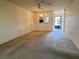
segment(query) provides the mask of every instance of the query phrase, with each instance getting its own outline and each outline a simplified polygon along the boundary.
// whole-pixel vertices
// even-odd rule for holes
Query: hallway
[[[0,47],[0,52],[1,56],[0,59],[3,55],[3,58],[5,56],[9,59],[79,59],[79,52],[75,45],[73,43],[68,37],[67,34],[59,30],[54,30],[54,32],[44,32],[36,31],[32,32],[27,35],[25,35],[21,37],[17,38],[14,40],[10,41],[6,43],[1,46]]]

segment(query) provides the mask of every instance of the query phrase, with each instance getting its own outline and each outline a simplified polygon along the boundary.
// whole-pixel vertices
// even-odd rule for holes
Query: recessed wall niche
[[[42,15],[44,14],[40,14],[39,19],[39,23],[47,23],[45,24],[49,23],[49,16],[46,14]]]

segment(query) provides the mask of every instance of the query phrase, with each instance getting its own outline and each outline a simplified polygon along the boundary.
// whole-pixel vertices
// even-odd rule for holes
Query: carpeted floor
[[[0,46],[0,56],[1,54],[0,59],[79,59],[79,52],[75,45],[73,43],[69,38],[67,34],[63,32],[59,31],[61,30],[56,30],[53,32],[42,32],[36,31],[32,32],[27,35],[25,35],[21,37],[15,39],[4,44]]]

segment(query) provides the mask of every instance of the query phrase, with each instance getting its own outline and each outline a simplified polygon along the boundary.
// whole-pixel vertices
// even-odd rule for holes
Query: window
[[[48,23],[49,21],[49,17],[45,17],[44,22],[44,23]]]

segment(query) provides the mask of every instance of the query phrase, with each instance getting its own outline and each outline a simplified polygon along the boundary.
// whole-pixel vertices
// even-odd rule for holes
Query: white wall
[[[26,9],[21,7],[9,2],[4,0],[0,0],[0,44],[1,44],[15,38],[19,36],[23,35],[32,31],[32,20],[33,22],[32,18],[33,14],[32,16],[32,12]]]
[[[47,11],[43,11],[45,12],[35,12],[34,15],[34,30],[45,31],[53,31],[53,12]],[[49,18],[49,22],[47,23],[40,23],[39,21],[39,17],[42,13],[43,15],[47,14]]]
[[[66,32],[70,34],[70,37],[71,39],[78,48],[79,48],[79,0],[75,0],[71,3],[73,4],[70,4],[70,7],[69,5],[66,11],[66,18],[65,16],[66,20],[65,18],[66,24],[65,22],[66,26],[65,24],[66,29],[65,27]]]

